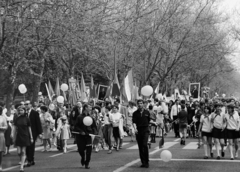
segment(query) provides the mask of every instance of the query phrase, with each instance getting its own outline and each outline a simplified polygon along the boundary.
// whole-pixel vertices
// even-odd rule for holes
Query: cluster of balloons
[[[25,94],[27,91],[27,89],[25,85],[24,84],[20,84],[18,88],[21,94]]]
[[[165,162],[169,162],[172,158],[172,154],[169,150],[165,150],[163,151],[162,151],[160,155],[161,159]]]

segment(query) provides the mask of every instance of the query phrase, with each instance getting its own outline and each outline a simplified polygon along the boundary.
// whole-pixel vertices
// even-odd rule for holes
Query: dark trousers
[[[78,147],[78,151],[82,159],[82,160],[86,163],[84,164],[88,166],[91,159],[92,148],[92,144],[91,137],[89,136],[84,136],[78,135],[76,138],[77,145]]]
[[[111,150],[112,146],[112,140],[111,142],[112,132],[113,128],[112,125],[105,125],[104,128],[104,136],[106,144],[109,146],[109,150]]]
[[[149,132],[149,128],[147,127],[143,127],[145,128],[138,128],[138,134],[136,136],[137,141],[139,149],[139,153],[141,161],[143,165],[147,165],[149,162],[149,155],[148,144]]]
[[[173,124],[175,136],[179,136],[179,123],[174,122]],[[177,116],[173,116],[173,119],[174,121],[179,118]]]
[[[31,145],[26,147],[26,154],[28,162],[34,162],[35,147],[35,144],[36,140],[35,138],[32,144],[31,142]]]

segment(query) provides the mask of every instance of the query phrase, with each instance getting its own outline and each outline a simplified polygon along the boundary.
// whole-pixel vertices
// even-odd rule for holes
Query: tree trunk
[[[10,76],[8,80],[8,85],[7,92],[6,101],[7,115],[11,116],[10,115],[11,113],[10,109],[13,102],[13,98],[15,85],[16,71],[13,66],[10,70]]]
[[[33,90],[32,103],[37,102],[38,102],[38,94],[40,90],[41,83],[42,81],[44,69],[45,63],[44,57],[43,59],[42,57],[41,64],[39,71],[39,74],[35,74],[36,78],[35,76],[34,83],[33,88],[34,88]]]

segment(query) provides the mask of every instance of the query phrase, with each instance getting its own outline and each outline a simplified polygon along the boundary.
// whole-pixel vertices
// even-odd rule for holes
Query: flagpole
[[[115,78],[116,66],[116,56],[114,54],[114,80]]]
[[[146,60],[144,56],[144,86],[146,83]]]

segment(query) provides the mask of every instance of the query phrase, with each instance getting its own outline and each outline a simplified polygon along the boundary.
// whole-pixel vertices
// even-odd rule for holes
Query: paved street
[[[238,171],[240,166],[240,158],[232,161],[230,160],[230,156],[228,150],[226,150],[226,156],[220,160],[213,159],[203,160],[203,148],[197,149],[197,139],[188,139],[185,146],[181,146],[179,143],[179,139],[174,138],[172,132],[165,139],[164,149],[170,150],[173,156],[172,161],[166,163],[160,160],[160,155],[161,151],[158,147],[158,143],[152,145],[150,152],[150,169],[145,169],[139,168],[140,164],[138,157],[138,148],[135,142],[131,142],[129,137],[124,138],[124,146],[119,152],[113,151],[113,153],[109,155],[105,149],[97,153],[93,152],[92,156],[92,160],[90,164],[91,169],[87,170],[80,165],[80,157],[77,152],[77,146],[72,144],[74,140],[69,140],[69,151],[66,155],[56,150],[49,152],[41,153],[42,147],[36,146],[36,165],[31,167],[26,167],[24,171],[39,172],[63,172],[67,171],[72,172],[83,171],[96,172],[94,171],[105,172],[119,172],[150,171],[148,172],[160,171],[169,172],[182,171],[186,172],[215,171],[227,172]],[[19,159],[14,148],[12,149],[11,154],[3,158],[3,171],[10,171],[15,172],[20,170],[18,165]]]

